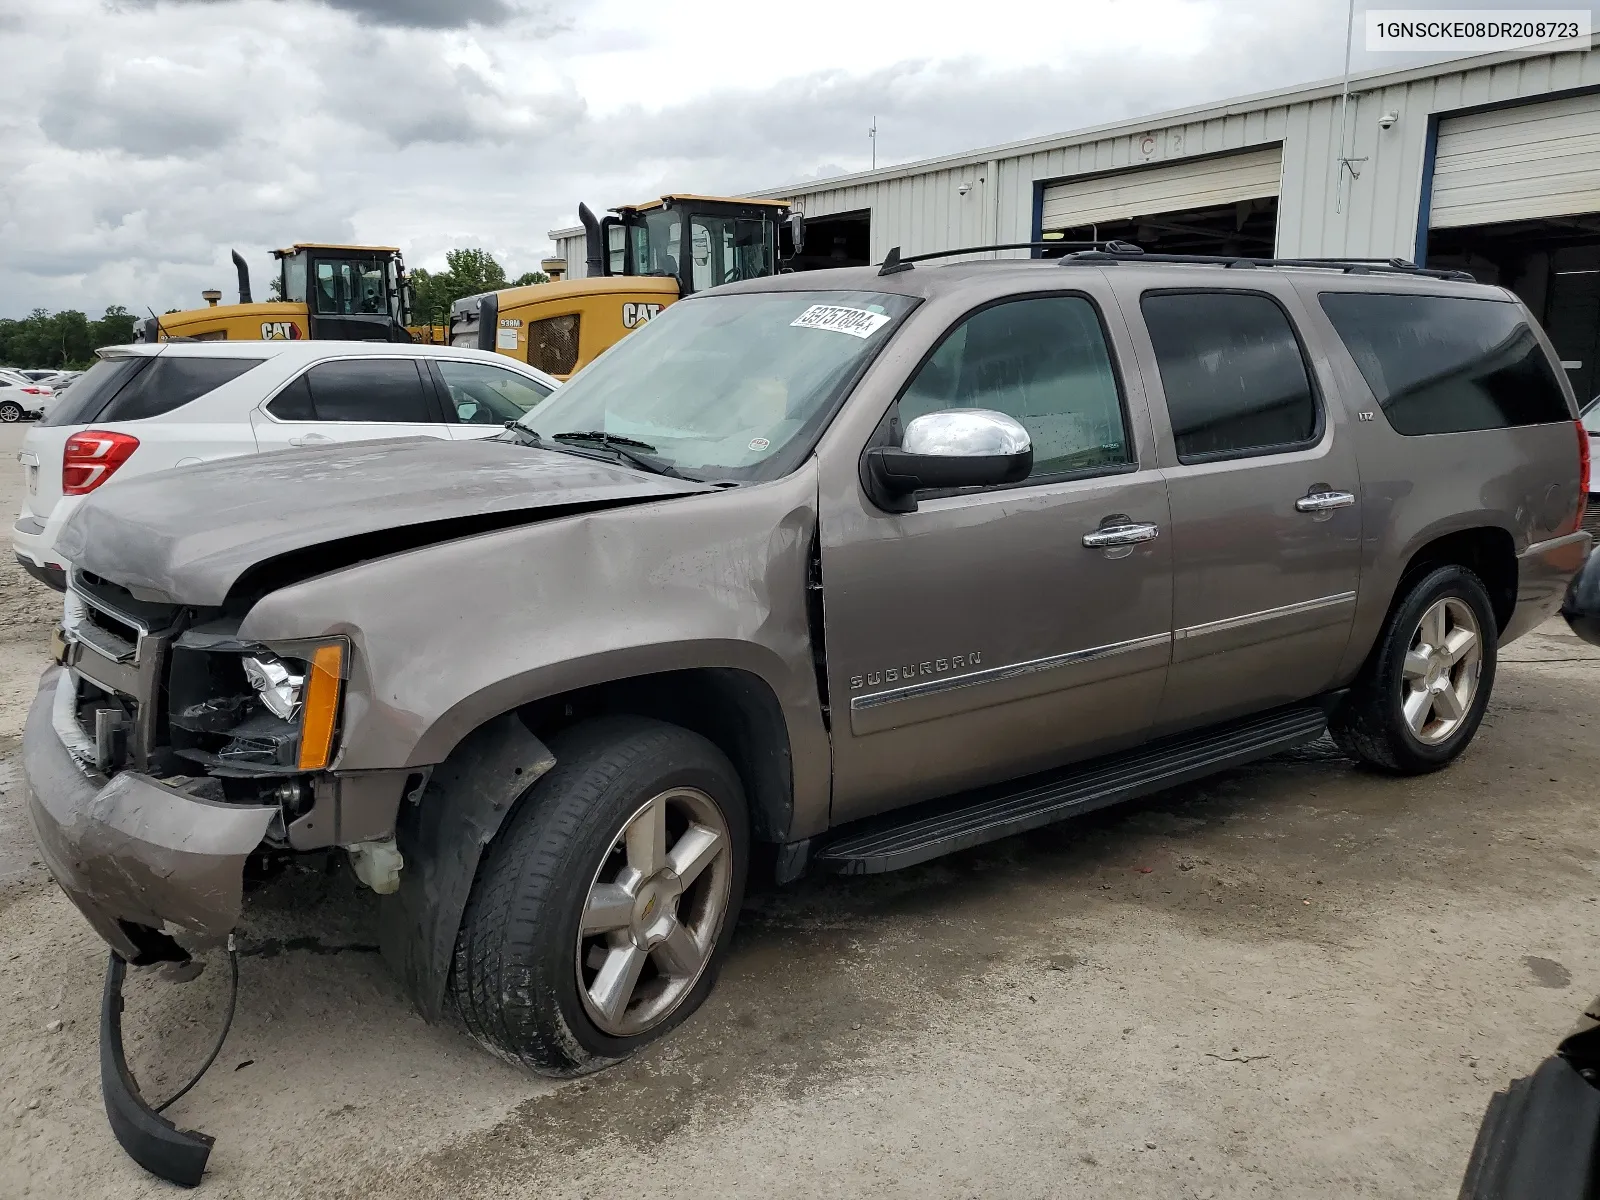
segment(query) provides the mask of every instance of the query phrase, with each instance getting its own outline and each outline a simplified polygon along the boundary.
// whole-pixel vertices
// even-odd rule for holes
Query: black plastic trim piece
[[[215,1139],[201,1132],[180,1130],[152,1109],[142,1097],[126,1060],[121,1030],[122,994],[126,963],[114,950],[110,956],[103,997],[100,1034],[101,1086],[108,1119],[117,1141],[134,1161],[154,1175],[184,1187],[194,1187],[200,1184]]]
[[[865,822],[822,847],[812,858],[819,869],[846,874],[873,874],[895,870],[1161,790],[1261,758],[1321,736],[1326,727],[1326,707],[1319,701],[1282,709],[1205,730],[1185,734],[1047,774],[957,795]]]
[[[58,592],[65,592],[66,587],[65,569],[57,567],[42,566],[20,554],[14,554],[18,565],[30,576]]]

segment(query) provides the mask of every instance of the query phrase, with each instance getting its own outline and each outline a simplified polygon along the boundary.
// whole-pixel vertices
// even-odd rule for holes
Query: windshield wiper
[[[610,434],[604,431],[575,431],[551,435],[554,440],[596,441],[609,446],[626,446],[653,452],[657,449],[653,444],[619,435]]]
[[[575,431],[552,435],[552,440],[575,443],[592,442],[612,451],[617,457],[646,471],[668,477],[684,479],[688,477],[662,460],[634,452],[636,449],[651,452],[656,450],[655,446],[639,440],[600,431]]]

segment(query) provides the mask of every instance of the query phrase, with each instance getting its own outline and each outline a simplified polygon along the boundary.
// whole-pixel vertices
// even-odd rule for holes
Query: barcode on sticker
[[[792,322],[790,326],[826,330],[848,334],[864,339],[869,337],[890,320],[889,316],[868,310],[842,306],[812,305]]]

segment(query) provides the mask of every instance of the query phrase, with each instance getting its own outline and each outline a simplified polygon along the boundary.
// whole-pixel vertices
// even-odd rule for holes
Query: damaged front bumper
[[[44,675],[23,738],[23,761],[28,808],[42,859],[62,889],[116,953],[134,965],[180,956],[170,935],[179,932],[201,942],[217,942],[233,930],[241,915],[245,860],[262,843],[277,808],[219,803],[195,796],[136,771],[124,771],[107,780],[86,770],[68,749],[57,729],[57,691],[72,686],[64,669],[54,667]]]

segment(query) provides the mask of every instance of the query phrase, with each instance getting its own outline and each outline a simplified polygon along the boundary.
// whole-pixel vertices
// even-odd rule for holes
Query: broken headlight
[[[272,714],[285,721],[292,721],[298,716],[303,700],[305,677],[303,664],[296,663],[294,671],[280,659],[269,654],[243,658],[242,663],[247,678],[264,705]]]
[[[298,722],[300,738],[297,765],[300,770],[321,770],[330,762],[341,695],[345,663],[344,642],[331,642],[311,647],[307,658],[282,658],[264,652],[241,660],[247,679],[266,709],[283,721]]]

